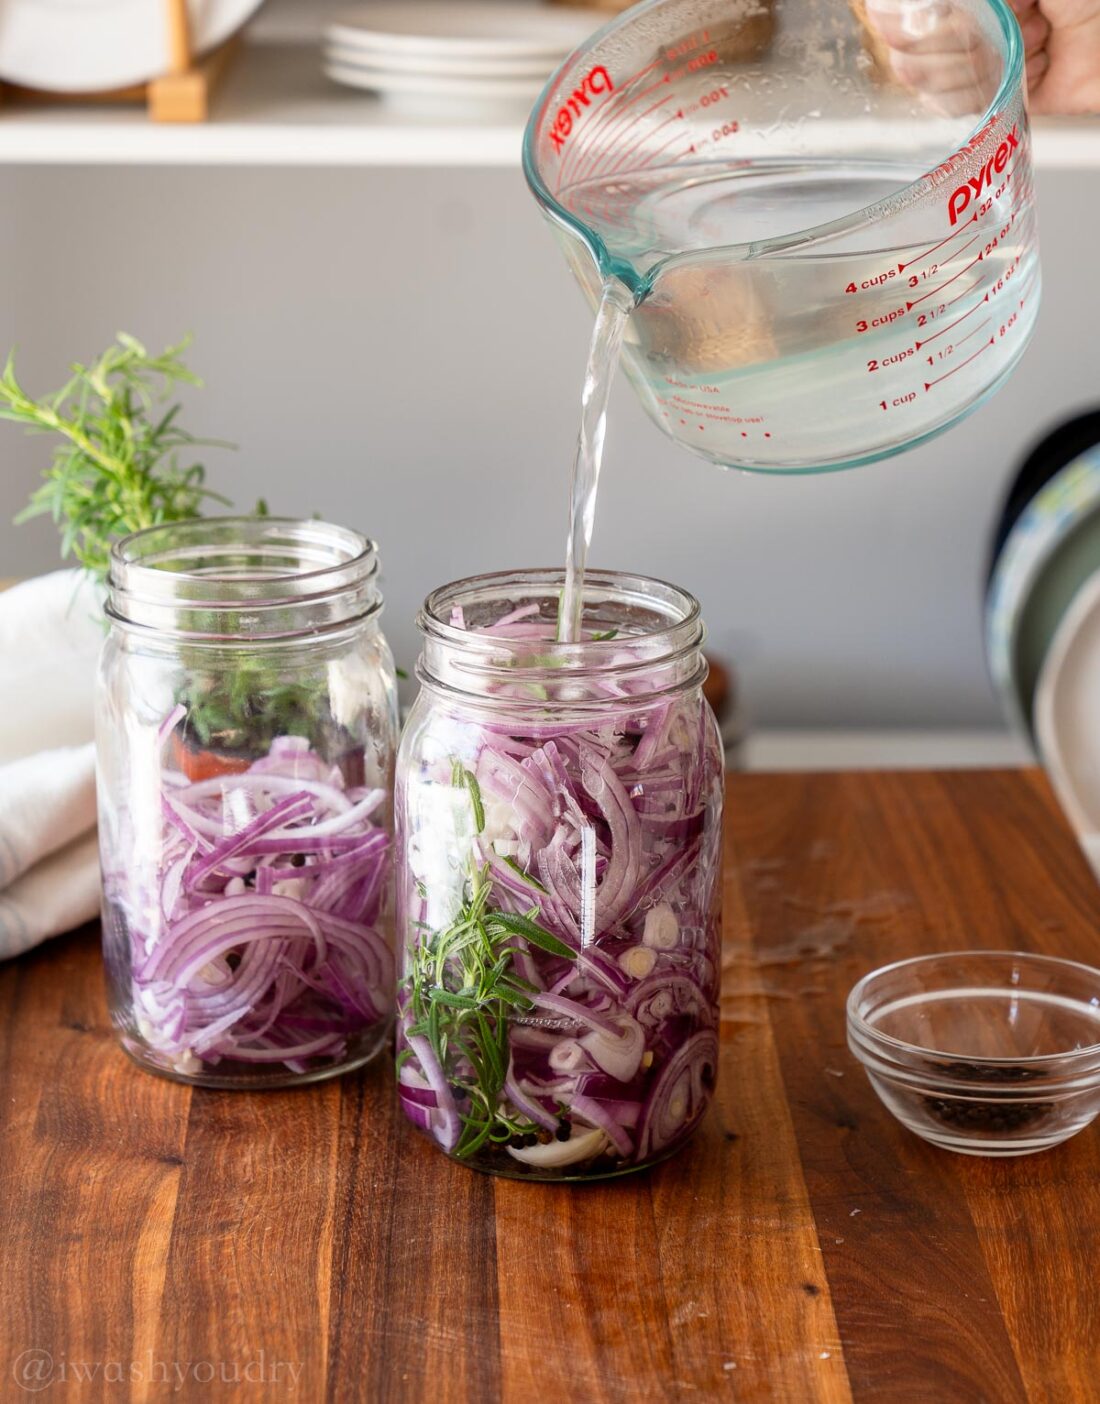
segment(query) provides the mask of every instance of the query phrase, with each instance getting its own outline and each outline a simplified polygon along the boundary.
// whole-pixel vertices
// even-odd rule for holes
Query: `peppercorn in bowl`
[[[1100,1112],[1100,971],[1068,960],[1017,952],[972,951],[923,956],[882,967],[858,981],[847,1001],[848,1046],[864,1067],[879,1098],[905,1127],[937,1146],[969,1155],[1014,1156],[1047,1149],[1073,1136]]]

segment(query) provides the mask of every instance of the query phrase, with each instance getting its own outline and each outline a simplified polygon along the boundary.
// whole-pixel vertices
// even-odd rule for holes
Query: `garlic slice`
[[[575,1130],[568,1141],[552,1141],[532,1147],[519,1148],[508,1146],[508,1153],[516,1159],[531,1166],[543,1168],[556,1168],[591,1158],[602,1153],[609,1141],[602,1129],[583,1130],[578,1134]]]

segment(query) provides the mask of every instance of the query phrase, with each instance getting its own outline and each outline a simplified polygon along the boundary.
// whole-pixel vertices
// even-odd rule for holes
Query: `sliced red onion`
[[[416,1056],[424,1076],[437,1099],[440,1124],[433,1123],[433,1133],[445,1151],[452,1151],[460,1138],[461,1126],[454,1098],[447,1080],[428,1040],[420,1035],[405,1034],[406,1042]]]
[[[314,1057],[324,1053],[333,1054],[343,1046],[343,1040],[332,1035],[324,1035],[315,1039],[292,1046],[273,1044],[266,1047],[259,1047],[235,1045],[231,1053],[226,1055],[242,1061],[255,1063],[278,1062],[286,1062]]]
[[[535,1096],[528,1094],[519,1083],[510,1069],[504,1085],[504,1092],[516,1109],[535,1124],[553,1133],[559,1125],[558,1119],[545,1109]]]
[[[564,997],[540,992],[531,998],[535,1007],[559,1015],[574,1026],[581,1026],[614,1038],[618,1036],[619,1030],[616,1024],[611,1020],[594,1012],[584,1005]]]
[[[577,1039],[560,1039],[551,1049],[547,1060],[551,1071],[560,1074],[569,1074],[591,1067],[591,1062],[585,1049]]]
[[[637,815],[623,787],[608,760],[584,756],[582,760],[582,776],[585,789],[598,805],[611,831],[612,860],[600,885],[597,900],[600,929],[607,929],[613,926],[633,902],[640,844],[640,828]]]
[[[585,1036],[579,1041],[594,1063],[605,1072],[622,1082],[626,1082],[633,1078],[639,1067],[645,1051],[645,1035],[641,1025],[627,1014],[618,1014],[613,1018],[614,1032],[596,1031]]]
[[[192,890],[208,877],[224,866],[227,861],[247,852],[253,840],[270,833],[284,824],[300,821],[308,817],[312,808],[310,797],[305,794],[289,795],[235,833],[217,843],[203,859],[192,866],[185,877],[185,885]]]
[[[267,756],[246,770],[192,783],[176,774],[162,796],[159,870],[154,892],[146,891],[129,871],[105,874],[106,899],[120,909],[131,943],[135,1011],[142,1034],[157,1051],[182,1069],[205,1062],[280,1063],[297,1072],[345,1058],[351,1041],[388,1018],[393,984],[392,953],[373,923],[379,917],[389,863],[390,837],[369,820],[385,798],[381,791],[345,790],[339,770],[321,760],[303,738],[277,738]],[[161,727],[163,743],[183,718],[177,707]]]
[[[685,1014],[706,1024],[713,1023],[713,1001],[698,980],[688,975],[660,971],[653,974],[630,991],[625,1002],[626,1009],[646,1027],[653,1028],[672,1015]]]
[[[434,1109],[438,1106],[438,1099],[436,1093],[429,1088],[421,1088],[402,1082],[399,1086],[399,1093],[403,1101]]]
[[[629,1156],[633,1148],[633,1143],[623,1127],[611,1113],[608,1107],[578,1093],[571,1099],[571,1112],[577,1117],[604,1132],[608,1139],[622,1157]]]
[[[186,714],[186,707],[182,704],[177,704],[164,719],[158,729],[156,741],[158,754],[166,741],[179,722]]]
[[[639,1135],[637,1158],[642,1161],[665,1150],[691,1128],[704,1110],[717,1074],[718,1042],[714,1032],[706,1030],[697,1033],[676,1049],[655,1082],[644,1109]]]
[[[399,1100],[402,1110],[410,1122],[420,1130],[431,1133],[433,1128],[432,1115],[432,1109],[412,1101],[406,1094],[406,1089],[399,1088],[398,1092]]]

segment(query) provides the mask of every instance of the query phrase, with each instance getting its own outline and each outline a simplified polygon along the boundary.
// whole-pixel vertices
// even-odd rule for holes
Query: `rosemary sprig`
[[[459,911],[449,926],[436,932],[421,931],[412,953],[412,966],[406,980],[411,1035],[426,1036],[456,1096],[462,1130],[453,1154],[465,1158],[473,1155],[487,1143],[500,1144],[538,1130],[526,1117],[511,1115],[501,1101],[508,1063],[508,1020],[513,1013],[531,1011],[536,988],[513,969],[518,940],[563,958],[575,959],[575,951],[537,923],[538,905],[522,915],[491,909],[492,885],[490,865],[471,859]],[[478,783],[473,773],[455,761],[451,783],[468,791],[476,834],[484,830],[484,808]]]
[[[216,443],[196,438],[178,425],[179,404],[164,405],[175,386],[201,384],[183,361],[188,339],[153,356],[135,337],[120,333],[115,343],[90,365],[74,364],[71,377],[58,391],[36,400],[23,389],[16,375],[14,355],[9,355],[0,378],[0,418],[22,424],[29,433],[61,436],[43,480],[16,521],[49,514],[61,531],[61,556],[72,557],[101,580],[107,573],[111,545],[116,539],[142,528],[196,517],[208,501],[229,506],[228,500],[206,487],[204,465],[189,460],[191,449]]]
[[[326,718],[327,689],[323,672],[284,681],[275,663],[262,656],[241,656],[212,683],[201,669],[202,658],[196,659],[197,669],[179,696],[188,708],[187,734],[201,745],[229,754],[266,751],[278,735],[306,735],[323,748],[327,732],[335,733],[327,739],[337,746],[336,725]]]
[[[208,503],[229,507],[229,499],[205,487],[205,468],[191,457],[195,448],[226,444],[197,438],[179,425],[180,404],[167,402],[178,387],[202,385],[184,362],[189,337],[154,356],[134,337],[120,332],[115,343],[89,364],[74,364],[70,379],[59,389],[36,400],[21,386],[10,354],[0,376],[0,418],[22,425],[29,434],[49,434],[59,439],[42,480],[17,522],[48,513],[60,530],[62,557],[73,557],[99,580],[107,576],[112,543],[135,530],[199,517]],[[211,675],[205,653],[189,657],[188,676],[177,697],[188,709],[187,738],[225,753],[261,754],[279,734],[307,735],[335,754],[348,739],[328,716],[325,674],[285,679],[277,662],[266,656],[242,657]],[[267,516],[266,502],[259,501],[254,515]]]

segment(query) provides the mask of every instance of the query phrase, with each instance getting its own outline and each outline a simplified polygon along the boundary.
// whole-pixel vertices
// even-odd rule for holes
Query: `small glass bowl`
[[[964,1154],[1011,1157],[1048,1149],[1077,1133],[1100,1113],[1100,971],[1071,961],[1026,953],[973,951],[924,956],[888,965],[865,976],[851,991],[847,1004],[848,1047],[864,1066],[877,1095],[902,1124],[932,1144]]]

